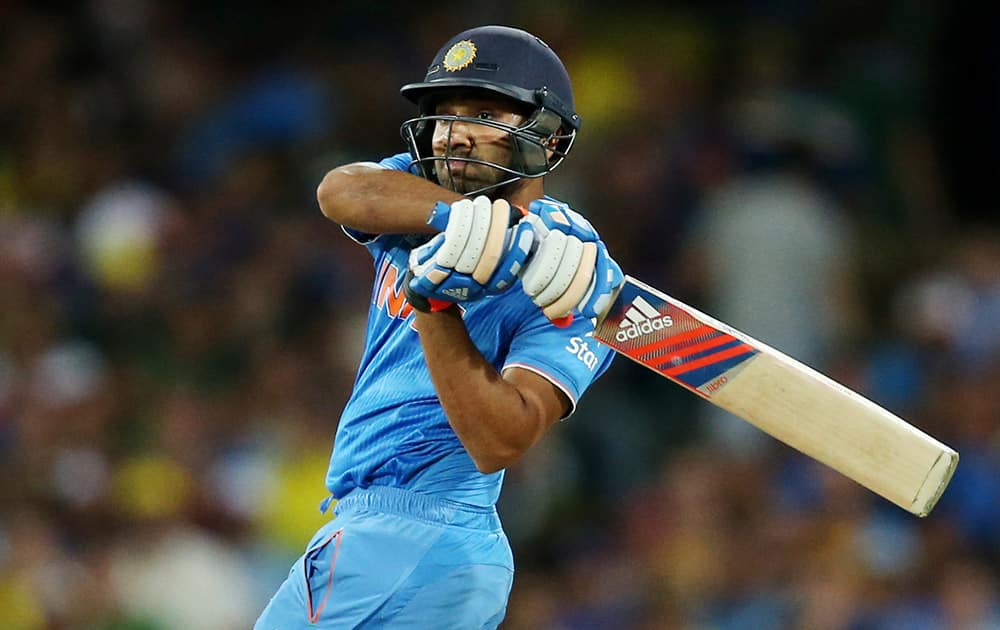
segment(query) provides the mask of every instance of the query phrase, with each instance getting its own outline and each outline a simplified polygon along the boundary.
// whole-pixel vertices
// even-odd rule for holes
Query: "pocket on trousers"
[[[318,622],[332,591],[336,563],[343,535],[343,528],[327,536],[307,550],[303,557],[303,569],[307,607],[307,616],[310,623]]]

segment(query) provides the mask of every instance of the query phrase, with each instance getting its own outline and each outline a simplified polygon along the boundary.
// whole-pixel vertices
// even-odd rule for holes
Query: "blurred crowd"
[[[959,12],[946,3],[736,2],[679,4],[670,8],[514,2],[502,6],[329,3],[293,8],[262,3],[89,0],[77,3],[0,2],[0,629],[150,630],[248,628],[324,516],[317,511],[334,432],[357,368],[372,277],[370,257],[318,213],[314,189],[328,168],[403,151],[397,125],[413,112],[397,88],[421,77],[431,56],[451,34],[485,22],[521,26],[545,38],[569,66],[585,126],[569,160],[550,178],[546,190],[590,216],[623,268],[863,392],[961,452],[953,483],[931,516],[920,520],[623,359],[585,395],[576,416],[558,426],[509,474],[499,508],[514,546],[518,572],[504,629],[1000,628],[1000,305],[1000,236],[995,185],[1000,95],[995,37],[987,19],[965,40]],[[987,69],[958,85],[961,45]]]

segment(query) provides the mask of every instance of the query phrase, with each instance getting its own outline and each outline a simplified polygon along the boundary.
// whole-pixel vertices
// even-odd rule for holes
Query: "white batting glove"
[[[427,222],[442,231],[427,243],[411,251],[406,286],[409,302],[420,310],[440,310],[449,303],[472,301],[485,295],[503,292],[513,283],[524,261],[529,255],[534,238],[529,225],[509,227],[513,211],[508,202],[503,199],[491,202],[485,195],[472,199],[463,199],[451,204],[437,202]],[[428,308],[421,308],[426,300],[430,300]],[[512,216],[519,217],[520,213],[515,211]]]
[[[490,279],[503,253],[511,210],[510,205],[504,199],[491,202],[488,197],[481,195],[473,199],[462,199],[449,205],[442,202],[435,204],[427,223],[445,233],[444,241],[435,254],[435,263],[444,269],[471,275],[476,282],[484,284]]]
[[[532,224],[536,248],[521,273],[522,287],[548,318],[558,324],[569,325],[574,310],[587,318],[597,317],[607,309],[615,293],[624,281],[624,276],[619,265],[610,257],[606,247],[589,221],[566,205],[545,199],[532,201],[523,221]]]

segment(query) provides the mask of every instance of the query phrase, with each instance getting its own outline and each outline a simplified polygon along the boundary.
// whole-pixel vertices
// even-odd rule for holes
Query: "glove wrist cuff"
[[[429,312],[438,312],[443,311],[455,306],[455,303],[453,302],[431,298],[426,299],[429,305]]]
[[[404,277],[403,286],[404,294],[407,302],[413,308],[418,311],[426,313],[437,312],[442,311],[454,306],[454,303],[433,298],[429,298],[416,292],[411,288],[410,284],[413,279],[412,271],[407,271]]]

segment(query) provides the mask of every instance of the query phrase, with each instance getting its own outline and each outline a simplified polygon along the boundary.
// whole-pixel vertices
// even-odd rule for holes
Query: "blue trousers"
[[[271,630],[373,628],[494,629],[503,621],[513,578],[513,560],[510,547],[494,508],[481,508],[389,487],[375,487],[353,491],[336,504],[336,517],[317,532],[259,618],[254,630]]]

